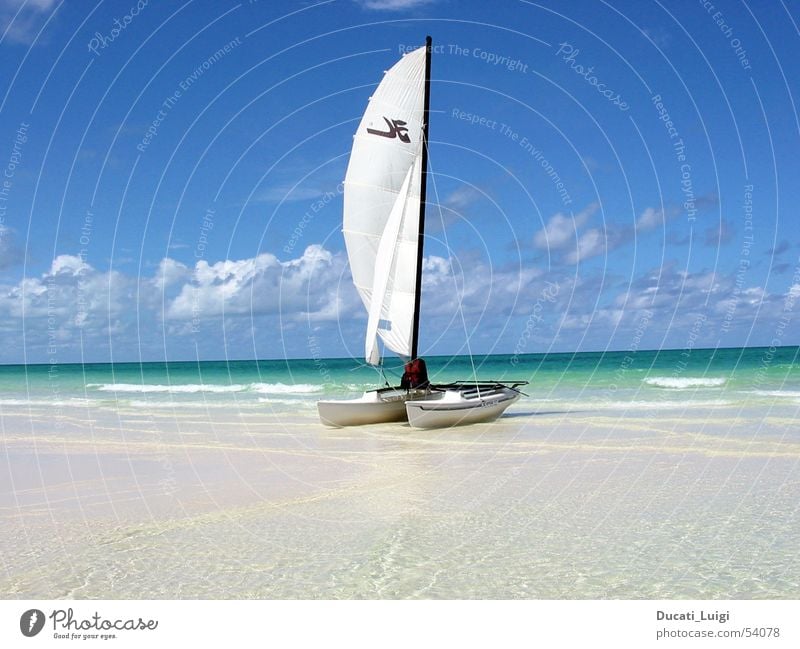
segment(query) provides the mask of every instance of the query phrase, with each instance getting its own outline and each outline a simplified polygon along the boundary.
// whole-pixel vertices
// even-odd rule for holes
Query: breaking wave
[[[86,388],[93,388],[98,391],[107,392],[138,393],[193,393],[204,392],[223,393],[244,391],[247,386],[240,384],[221,385],[215,384],[177,384],[173,385],[151,384],[113,383],[109,384],[87,384]]]
[[[644,379],[644,383],[651,386],[678,390],[683,389],[720,387],[726,384],[727,379],[719,377],[715,378],[668,377],[651,377]]]
[[[261,394],[308,394],[323,390],[322,386],[310,384],[258,383],[242,384],[174,384],[170,385],[158,384],[112,383],[105,384],[86,384],[87,389],[92,389],[103,392],[128,393],[166,393],[170,394],[191,393],[238,393],[253,392]]]
[[[787,398],[796,399],[800,399],[800,391],[792,390],[755,390],[750,393],[762,397]]]
[[[323,390],[323,386],[311,384],[256,383],[254,383],[250,385],[250,390],[263,394],[306,394],[319,392]]]

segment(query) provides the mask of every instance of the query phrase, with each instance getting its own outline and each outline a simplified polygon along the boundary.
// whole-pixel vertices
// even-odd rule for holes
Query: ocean
[[[426,358],[431,381],[441,383],[471,379],[507,381],[517,379],[529,381],[522,404],[569,408],[681,408],[687,405],[738,406],[745,404],[800,406],[800,347],[711,349],[511,355],[436,357]],[[286,410],[313,408],[319,398],[353,397],[366,390],[398,383],[402,368],[397,359],[388,359],[382,372],[353,359],[293,359],[288,360],[114,363],[0,366],[0,410],[22,407],[96,408],[177,408],[191,406]]]

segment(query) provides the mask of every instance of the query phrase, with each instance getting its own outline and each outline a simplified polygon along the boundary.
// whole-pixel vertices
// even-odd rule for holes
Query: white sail
[[[380,361],[377,338],[381,321],[386,322],[393,312],[404,313],[407,305],[395,303],[406,298],[404,293],[391,291],[389,281],[397,270],[395,254],[399,251],[398,240],[406,214],[407,200],[410,183],[416,165],[412,165],[407,172],[406,177],[390,214],[383,234],[380,240],[376,256],[367,330],[365,342],[365,357],[368,362],[377,365]],[[384,329],[382,336],[391,335],[391,330]],[[412,214],[411,218],[418,217],[418,214]],[[412,301],[412,316],[414,306]]]
[[[376,333],[390,350],[403,356],[411,356],[416,296],[416,274],[418,242],[425,79],[426,48],[422,47],[408,54],[388,71],[372,97],[356,133],[345,181],[343,230],[354,283],[370,316],[365,348],[367,362],[378,363]]]

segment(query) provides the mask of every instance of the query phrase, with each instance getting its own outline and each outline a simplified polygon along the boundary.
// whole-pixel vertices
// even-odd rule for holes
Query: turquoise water
[[[562,354],[496,355],[476,358],[462,357],[427,357],[431,380],[442,383],[457,380],[529,380],[526,392],[539,401],[622,404],[647,407],[660,403],[699,401],[711,403],[777,401],[786,405],[800,404],[800,347],[744,348]],[[388,383],[397,384],[402,368],[397,359],[387,359],[384,374],[353,359],[284,360],[0,366],[0,408],[14,406],[83,406],[87,405],[174,406],[193,403],[238,405],[311,406],[321,397],[349,396]]]
[[[799,348],[496,356],[474,359],[480,379],[528,379],[527,394],[495,422],[458,428],[420,431],[398,423],[330,430],[319,423],[314,403],[322,397],[339,398],[377,386],[381,375],[351,359],[0,367],[0,423],[3,431],[4,467],[0,474],[0,553],[7,567],[0,589],[8,598],[254,598],[452,598],[797,599],[799,595],[800,407]],[[427,358],[434,381],[469,379],[474,368],[469,358]]]

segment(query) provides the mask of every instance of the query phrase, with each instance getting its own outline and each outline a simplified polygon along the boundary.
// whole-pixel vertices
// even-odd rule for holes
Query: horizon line
[[[268,358],[204,359],[175,360],[103,361],[81,361],[50,363],[46,362],[30,363],[0,363],[0,367],[28,367],[78,365],[137,365],[161,363],[226,363],[249,362],[304,361],[324,361],[357,360],[353,357],[285,357],[283,358]],[[750,346],[670,348],[633,350],[627,349],[561,352],[532,352],[517,354],[512,352],[483,354],[471,354],[472,358],[486,358],[494,356],[524,357],[531,356],[628,353],[632,354],[683,351],[709,351],[759,349],[771,349],[773,345],[756,345]],[[431,354],[424,358],[447,358],[470,357],[470,354]],[[774,346],[776,350],[790,348],[800,348],[800,344]],[[394,357],[398,361],[402,362],[401,357]],[[358,361],[366,366],[365,361]],[[381,365],[371,367],[380,367]]]

